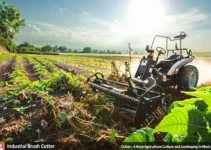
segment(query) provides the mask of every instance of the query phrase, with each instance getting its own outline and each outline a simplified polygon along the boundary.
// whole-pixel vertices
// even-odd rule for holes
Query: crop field
[[[166,104],[158,107],[154,116],[144,122],[141,129],[134,128],[132,118],[125,115],[120,112],[120,104],[116,102],[115,98],[102,92],[92,90],[87,83],[87,77],[97,72],[102,72],[106,78],[124,82],[122,77],[125,73],[125,62],[130,60],[126,56],[68,56],[60,55],[56,56],[48,55],[39,55],[5,54],[0,56],[0,137],[0,141],[9,142],[59,142],[62,149],[71,146],[76,149],[90,148],[91,149],[97,149],[96,142],[104,146],[105,149],[112,145],[113,149],[118,149],[121,144],[125,142],[127,143],[139,141],[146,142],[163,141],[163,138],[169,142],[185,141],[210,142],[211,136],[210,124],[211,112],[211,91],[209,79],[210,75],[206,71],[211,63],[211,59],[197,59],[193,62],[199,69],[200,74],[199,87],[195,92],[180,92],[173,87],[164,89],[166,96]],[[141,58],[133,58],[131,65],[131,72],[134,74]]]

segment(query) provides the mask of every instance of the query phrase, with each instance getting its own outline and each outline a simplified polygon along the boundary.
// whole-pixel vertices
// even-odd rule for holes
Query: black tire
[[[182,68],[181,69],[179,72],[178,78],[178,82],[177,84],[178,90],[191,91],[197,86],[198,81],[199,77],[199,73],[197,68],[196,67],[191,65],[186,65],[188,66],[185,66]]]

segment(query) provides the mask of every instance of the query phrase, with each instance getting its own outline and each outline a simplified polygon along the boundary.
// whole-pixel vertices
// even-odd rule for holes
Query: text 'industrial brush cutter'
[[[138,68],[135,74],[134,78],[127,78],[127,84],[105,79],[102,73],[97,73],[88,78],[88,84],[93,88],[108,93],[113,96],[124,104],[122,108],[121,106],[121,111],[134,117],[134,127],[138,128],[144,123],[146,118],[150,117],[154,112],[159,105],[165,104],[165,95],[162,90],[162,86],[168,86],[177,85],[179,89],[191,90],[197,85],[198,77],[198,72],[197,68],[191,65],[184,66],[195,58],[192,54],[191,50],[187,50],[186,48],[182,48],[182,41],[187,35],[183,32],[181,32],[180,35],[174,37],[174,39],[170,39],[170,37],[157,35],[154,37],[151,48],[147,45],[146,50],[148,54],[146,58],[145,55],[141,60]],[[158,47],[156,49],[158,53],[156,60],[153,59],[154,51],[152,48],[156,37],[166,38],[166,51],[164,48]],[[180,40],[180,48],[178,48],[176,43],[176,48],[172,50],[168,50],[168,41],[175,41]],[[160,54],[166,54],[167,51],[167,58],[158,62]],[[187,56],[182,56],[182,51],[186,51]],[[168,57],[169,52],[173,52],[174,54]],[[181,54],[175,54],[178,50]]]

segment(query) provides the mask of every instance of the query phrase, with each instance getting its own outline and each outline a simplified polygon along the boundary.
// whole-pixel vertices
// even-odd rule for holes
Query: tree
[[[70,54],[72,51],[73,53],[72,49],[69,49]]]
[[[66,46],[59,46],[59,50],[62,52],[66,52],[68,50]]]
[[[83,49],[83,53],[91,53],[91,47],[86,47]]]
[[[29,42],[26,41],[24,42],[20,44],[19,44],[18,48],[27,47],[35,48],[35,46],[34,45],[29,43]]]
[[[10,50],[13,48],[14,42],[13,43],[13,39],[15,35],[15,34],[19,32],[20,27],[25,25],[25,21],[26,20],[22,19],[21,14],[18,9],[11,5],[7,5],[7,3],[5,2],[1,3],[0,1],[0,44],[4,46]]]
[[[41,51],[46,52],[52,51],[53,47],[50,45],[46,45],[42,47],[41,50]]]
[[[57,51],[59,47],[56,45],[53,47],[53,50],[54,52]]]
[[[98,50],[92,50],[92,53],[98,53]]]

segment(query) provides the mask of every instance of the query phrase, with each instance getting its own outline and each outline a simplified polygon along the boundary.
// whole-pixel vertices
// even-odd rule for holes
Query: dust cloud
[[[211,85],[211,59],[196,59],[190,64],[196,66],[198,68],[199,74],[198,86],[209,85]]]
[[[198,88],[199,87],[204,86],[211,85],[211,58],[204,58],[206,59],[200,58],[196,58],[189,64],[192,65],[193,65],[197,67],[199,72]],[[133,58],[131,61],[131,71],[133,77],[139,65],[141,58]]]

